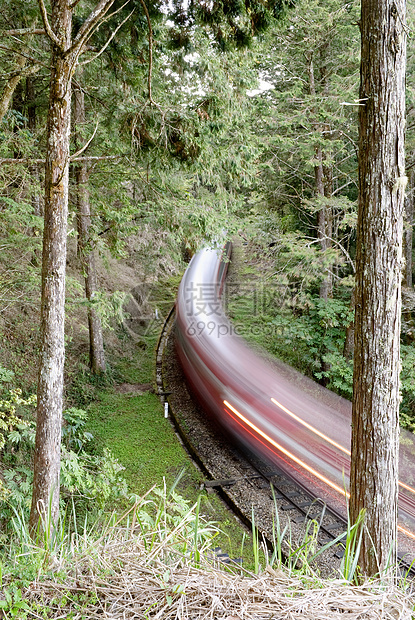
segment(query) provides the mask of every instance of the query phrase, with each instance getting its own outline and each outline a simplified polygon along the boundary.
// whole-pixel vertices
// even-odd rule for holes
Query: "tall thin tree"
[[[100,0],[72,40],[72,15],[78,3],[67,0],[52,0],[50,23],[43,0],[38,1],[45,29],[52,45],[51,70],[46,147],[43,253],[42,264],[41,333],[41,347],[38,386],[37,422],[35,446],[33,492],[30,519],[30,528],[33,533],[46,517],[56,524],[59,512],[60,455],[62,411],[64,352],[64,321],[68,187],[71,105],[71,80],[84,45],[112,4],[114,0]]]
[[[105,373],[106,367],[102,327],[100,317],[93,305],[94,297],[97,292],[97,284],[94,243],[91,233],[92,228],[89,192],[89,175],[87,161],[81,161],[76,167],[75,174],[77,193],[78,248],[85,284],[85,294],[89,303],[88,312],[89,339],[90,345],[89,358],[91,370],[95,374]],[[79,149],[81,130],[86,121],[84,92],[80,84],[81,74],[78,74],[78,83],[74,89],[74,112],[75,138],[76,148]]]
[[[398,477],[400,329],[402,250],[405,178],[404,144],[406,39],[405,0],[361,0],[361,72],[359,122],[359,202],[357,236],[355,344],[350,517],[355,520],[363,508],[366,512],[366,524],[360,558],[361,570],[367,575],[374,575],[396,560]]]

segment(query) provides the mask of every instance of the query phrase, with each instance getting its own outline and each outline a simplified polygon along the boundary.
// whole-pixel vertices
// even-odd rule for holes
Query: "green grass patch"
[[[169,421],[164,418],[163,409],[157,396],[148,392],[141,394],[120,394],[108,389],[99,392],[97,401],[89,406],[89,428],[100,446],[109,448],[114,455],[126,469],[124,473],[132,492],[140,494],[146,492],[154,483],[161,484],[164,476],[168,485],[172,484],[179,471],[187,464],[188,458],[175,436]]]

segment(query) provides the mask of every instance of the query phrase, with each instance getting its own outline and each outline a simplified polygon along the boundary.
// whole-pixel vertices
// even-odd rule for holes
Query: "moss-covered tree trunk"
[[[15,91],[17,87],[21,81],[25,65],[26,65],[27,61],[26,57],[23,55],[17,55],[17,61],[15,70],[9,78],[6,83],[0,95],[0,124],[3,119],[9,108],[10,103],[13,97]]]
[[[359,123],[359,204],[357,234],[354,380],[350,509],[352,520],[356,520],[361,510],[366,509],[366,525],[360,557],[361,570],[367,575],[374,575],[396,559],[398,482],[400,329],[403,219],[405,179],[404,145],[406,33],[405,20],[405,0],[362,0],[361,17],[361,73]]]
[[[71,81],[74,59],[68,52],[71,42],[72,11],[67,0],[55,0],[52,4],[51,27],[59,40],[60,46],[54,41],[52,49],[50,92],[47,125],[45,180],[44,223],[42,266],[41,327],[41,346],[38,384],[37,421],[34,464],[34,476],[30,523],[31,531],[35,530],[40,519],[48,517],[55,524],[59,510],[59,490],[64,353],[64,323],[66,255],[69,155],[71,106]]]
[[[51,73],[46,146],[44,224],[42,274],[41,323],[41,346],[38,385],[37,422],[34,463],[34,476],[30,523],[30,530],[34,533],[40,519],[49,518],[54,528],[59,514],[60,451],[63,396],[65,282],[69,165],[70,153],[71,81],[80,55],[86,42],[110,7],[114,0],[100,0],[85,20],[72,40],[72,15],[78,3],[67,0],[51,0],[51,23],[43,0],[38,1],[46,32],[52,44]]]

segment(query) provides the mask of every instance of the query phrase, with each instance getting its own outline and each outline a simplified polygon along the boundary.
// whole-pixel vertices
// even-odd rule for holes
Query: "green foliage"
[[[62,448],[61,459],[61,492],[64,500],[68,500],[73,496],[78,498],[93,499],[101,509],[110,501],[126,498],[127,494],[127,485],[124,477],[119,474],[125,469],[113,456],[109,450],[104,450],[103,456],[95,455],[90,455],[83,451],[78,453]]]
[[[19,450],[19,445],[22,438],[29,442],[31,441],[33,434],[33,423],[25,417],[36,402],[36,396],[32,395],[27,398],[22,397],[22,391],[19,387],[5,391],[3,396],[0,400],[0,449],[2,456],[3,463],[8,463],[12,460],[17,461],[19,458],[13,455]],[[17,499],[19,495],[29,491],[25,483],[26,481],[25,474],[31,475],[31,471],[20,462],[19,469],[16,474],[19,479],[17,486],[14,482],[14,476],[7,467],[2,470],[4,480],[0,479],[0,504],[6,501],[13,501]],[[3,382],[11,382],[14,377],[14,373],[4,368],[1,368]]]
[[[25,407],[29,407],[35,404],[37,396],[33,395],[26,399],[22,397],[22,390],[18,388],[12,389],[6,397],[0,400],[0,451],[4,448],[7,439],[14,443],[18,443],[18,437],[17,432],[27,427],[28,423],[22,420],[22,418],[17,414]]]
[[[96,291],[91,300],[83,299],[80,302],[76,300],[77,303],[85,307],[92,307],[100,317],[102,328],[111,331],[115,329],[115,325],[121,326],[125,317],[123,307],[127,297],[127,293],[123,291],[115,291],[109,294],[102,291]]]
[[[259,562],[260,554],[259,531],[255,524],[255,518],[254,507],[252,506],[251,512],[252,534],[253,545],[254,565],[254,572],[258,575],[260,568],[260,564]]]
[[[137,497],[138,508],[135,512],[135,516],[138,522],[147,552],[150,557],[157,545],[164,540],[169,540],[171,547],[175,551],[187,556],[190,560],[195,552],[199,556],[194,558],[197,563],[201,553],[211,544],[213,537],[217,535],[218,529],[214,523],[207,523],[200,513],[200,496],[193,505],[174,490],[183,474],[179,474],[171,488],[168,492],[165,483],[163,487],[155,487],[146,495],[144,499]]]
[[[36,258],[39,254],[42,228],[41,220],[33,214],[32,206],[18,194],[14,187],[12,191],[18,195],[11,197],[8,189],[2,188],[9,196],[2,196],[1,177],[0,180],[0,237],[3,241],[0,245],[0,312],[4,312],[24,297],[26,304],[34,303],[37,299],[36,290],[40,283],[39,274],[36,268]]]
[[[332,390],[350,400],[352,399],[353,393],[353,360],[348,360],[342,355],[341,346],[338,350],[325,353],[322,358],[324,362],[328,365],[329,370],[314,374],[317,379],[325,378],[328,380],[327,387]]]
[[[87,418],[87,414],[85,410],[74,408],[69,408],[63,413],[64,423],[62,427],[62,440],[67,449],[75,448],[81,450],[85,444],[89,442],[93,439],[93,435],[85,430]]]
[[[301,311],[281,308],[276,311],[276,317],[272,320],[272,324],[275,328],[275,335],[272,345],[273,352],[287,362],[320,381],[324,378],[330,387],[342,395],[350,398],[352,391],[352,381],[353,367],[351,363],[344,359],[343,353],[345,330],[353,320],[353,314],[350,310],[349,303],[340,299],[330,299],[326,301],[317,297],[310,297],[307,306]],[[328,365],[328,369],[322,370],[322,362]]]
[[[400,423],[403,427],[415,432],[415,347],[412,345],[405,345],[401,344],[401,362],[402,366],[401,375],[401,383],[402,401],[400,407]]]
[[[253,41],[253,37],[267,30],[274,21],[283,19],[288,8],[294,6],[294,0],[273,0],[269,1],[243,0],[222,0],[210,3],[189,3],[185,10],[182,2],[173,1],[169,4],[171,12],[170,18],[179,26],[172,33],[172,47],[191,46],[190,32],[194,30],[197,23],[209,27],[209,35],[214,39],[220,50],[229,50],[233,47],[244,48],[249,47]]]
[[[290,289],[290,300],[287,299],[287,303],[298,308],[309,306],[310,291],[314,292],[324,278],[326,269],[335,265],[341,265],[343,261],[338,249],[332,248],[322,253],[318,245],[317,240],[300,234],[286,233],[278,241],[274,247],[273,256],[278,272],[278,284],[288,284]]]
[[[90,454],[89,449],[94,435],[86,430],[88,415],[83,409],[70,408],[63,413],[64,422],[62,430],[61,463],[61,482],[62,510],[68,501],[74,501],[79,504],[80,500],[94,499],[97,507],[103,507],[106,503],[127,497],[127,487],[125,479],[120,475],[123,468],[106,448],[102,454]],[[2,455],[2,480],[0,490],[0,518],[7,522],[15,510],[22,510],[27,517],[30,508],[33,477],[31,462],[33,455],[35,436],[34,407],[36,400],[35,395],[23,399],[21,389],[17,388],[9,391],[0,402],[0,436]],[[3,377],[12,378],[12,374],[3,369]]]
[[[23,599],[21,587],[13,583],[4,588],[3,586],[2,593],[5,599],[0,599],[0,610],[2,610],[4,617],[11,618],[16,618],[23,620],[28,617],[27,612],[31,611],[28,603]]]
[[[357,191],[356,130],[356,108],[346,105],[358,97],[358,69],[359,59],[358,2],[349,2],[312,0],[297,3],[281,26],[270,31],[258,51],[261,76],[268,84],[268,89],[252,98],[257,113],[253,117],[253,128],[261,139],[263,146],[260,162],[261,174],[256,188],[262,195],[262,207],[278,212],[281,222],[285,221],[289,224],[284,232],[298,231],[315,242],[317,235],[317,214],[323,207],[330,212],[330,229],[325,232],[334,240],[330,244],[338,251],[353,249]],[[320,163],[317,151],[322,157],[324,196],[321,187],[317,188],[315,172]],[[323,257],[327,265],[339,262],[336,255]],[[305,274],[310,271],[305,263]]]
[[[363,533],[365,525],[364,523],[366,512],[364,508],[360,512],[356,523],[350,523],[350,516],[348,513],[348,520],[346,537],[345,550],[341,565],[341,573],[347,581],[358,583],[361,576],[358,563],[361,548]]]
[[[9,383],[13,381],[14,377],[14,372],[8,369],[7,369],[0,365],[0,384],[5,383]]]

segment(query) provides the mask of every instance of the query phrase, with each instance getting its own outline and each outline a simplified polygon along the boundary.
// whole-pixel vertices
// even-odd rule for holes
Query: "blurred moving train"
[[[350,465],[351,423],[351,403],[327,390],[276,360],[268,360],[248,347],[223,312],[221,298],[232,246],[228,244],[224,249],[204,249],[193,257],[180,285],[176,306],[176,346],[180,362],[193,393],[208,414],[214,418],[230,438],[279,468],[283,472],[324,502],[336,513],[346,518]],[[402,430],[400,459],[399,529],[405,548],[413,548],[415,541],[415,455],[414,436]]]

